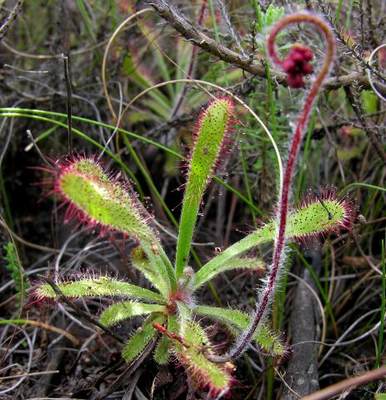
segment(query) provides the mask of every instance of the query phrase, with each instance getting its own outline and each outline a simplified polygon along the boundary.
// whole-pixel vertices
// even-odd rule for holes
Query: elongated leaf
[[[226,363],[222,364],[214,363],[208,360],[205,355],[211,353],[210,349],[211,345],[209,340],[202,327],[198,324],[192,321],[187,321],[181,325],[180,334],[184,341],[184,345],[180,343],[175,343],[175,353],[177,358],[185,368],[191,379],[197,388],[208,389],[209,393],[209,397],[219,397],[225,394],[229,391],[232,381],[231,373],[235,367],[230,363]]]
[[[216,277],[217,275],[227,271],[236,270],[249,270],[254,272],[260,276],[266,271],[266,269],[263,261],[259,259],[250,257],[235,257],[223,264],[222,264],[220,268],[214,270],[208,271],[208,273],[205,277],[206,280],[200,282],[200,286],[212,279]],[[197,283],[197,277],[195,281]]]
[[[229,265],[232,261],[233,258],[237,257],[256,246],[263,243],[271,241],[274,236],[274,225],[272,223],[266,225],[247,236],[226,249],[203,266],[195,275],[194,291],[196,290],[213,277],[216,276],[221,269],[223,265]]]
[[[156,271],[152,264],[150,262],[146,255],[141,247],[136,247],[131,253],[131,258],[130,258],[132,266],[144,275],[147,280],[164,295],[167,295],[169,288],[167,284],[164,280],[160,278],[160,273]]]
[[[66,216],[67,220],[74,217],[92,226],[96,225],[103,231],[115,230],[138,239],[151,265],[165,285],[162,294],[166,295],[175,280],[174,272],[171,264],[164,253],[156,232],[150,227],[148,214],[127,182],[123,184],[119,180],[111,178],[100,166],[96,161],[90,158],[79,157],[63,163],[59,166],[59,173],[55,182],[55,189],[69,206]]]
[[[242,331],[243,331],[249,326],[250,316],[246,313],[238,310],[219,308],[221,307],[201,306],[197,306],[194,310],[195,313],[199,315],[208,317],[222,322],[233,327],[235,327]],[[284,354],[285,350],[285,347],[277,336],[273,333],[270,330],[266,325],[260,325],[254,336],[254,339],[259,346],[266,351],[276,356],[280,356]]]
[[[162,296],[150,290],[142,288],[132,284],[107,277],[99,277],[97,278],[88,278],[75,281],[59,282],[57,285],[64,297],[80,298],[83,297],[100,297],[104,296],[113,297],[123,297],[148,300],[149,301],[163,304],[165,301]],[[48,284],[41,284],[35,291],[35,295],[39,298],[56,298],[57,296],[52,287]]]
[[[99,318],[99,322],[108,327],[112,326],[126,319],[132,318],[136,316],[145,315],[153,313],[165,313],[165,306],[154,304],[150,304],[140,303],[133,301],[126,301],[124,302],[114,303],[103,311]]]
[[[233,111],[233,104],[231,100],[226,98],[214,100],[200,116],[188,170],[188,177],[183,202],[180,220],[176,259],[176,274],[178,279],[181,276],[184,268],[187,264],[190,251],[193,234],[202,197],[221,154],[228,146],[231,118]]]
[[[158,243],[158,239],[154,231],[150,228],[146,211],[128,184],[123,185],[118,181],[110,178],[95,160],[88,158],[78,158],[67,162],[62,163],[59,167],[60,172],[55,182],[56,190],[69,205],[66,219],[74,217],[91,225],[98,225],[103,230],[115,230],[149,243]]]
[[[155,318],[150,318],[145,322],[143,326],[138,329],[131,337],[123,348],[122,351],[122,355],[126,362],[130,363],[136,359],[144,351],[147,346],[151,341],[156,339],[157,331],[153,327],[153,322],[163,323],[164,319],[160,317]]]
[[[176,289],[177,283],[175,273],[173,267],[164,250],[160,243],[153,243],[153,245],[149,245],[143,241],[141,246],[144,251],[149,262],[148,266],[149,265],[152,269],[155,278],[159,283],[159,288],[162,289],[161,293],[167,298],[171,291]]]
[[[170,351],[171,343],[170,339],[166,336],[162,336],[157,345],[154,352],[154,356],[153,356],[156,363],[160,365],[164,365],[168,363],[170,356]]]
[[[328,189],[316,196],[312,195],[307,196],[302,206],[290,213],[288,219],[286,233],[287,239],[305,239],[326,234],[329,232],[338,232],[340,228],[350,229],[353,218],[353,208],[351,202],[347,199],[337,199],[336,195],[334,190]],[[231,246],[215,257],[202,267],[196,274],[194,287],[195,291],[213,276],[217,275],[217,271],[221,271],[222,266],[231,263],[232,259],[242,254],[256,246],[274,240],[276,232],[276,223],[272,220],[264,226],[258,229]]]

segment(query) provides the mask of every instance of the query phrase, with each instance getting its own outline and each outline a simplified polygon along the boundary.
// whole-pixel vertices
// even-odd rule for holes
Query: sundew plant
[[[264,224],[216,255],[200,268],[196,270],[192,268],[190,256],[197,220],[205,192],[216,171],[226,158],[236,139],[237,109],[231,96],[217,96],[204,107],[196,123],[193,143],[187,163],[186,181],[179,224],[175,260],[163,248],[161,233],[157,231],[153,218],[141,203],[130,184],[106,171],[96,157],[68,156],[57,162],[54,172],[54,192],[67,206],[65,220],[77,220],[91,227],[97,227],[102,234],[117,232],[135,241],[136,245],[129,255],[132,267],[139,271],[151,285],[149,289],[113,277],[89,275],[58,278],[55,283],[41,283],[34,291],[38,299],[105,297],[113,298],[113,302],[99,315],[99,323],[109,329],[128,319],[143,316],[143,324],[138,330],[128,335],[126,344],[122,348],[122,358],[131,365],[144,354],[151,354],[159,365],[174,360],[184,367],[194,388],[207,391],[209,397],[219,398],[230,392],[234,379],[235,362],[252,341],[265,354],[279,359],[285,355],[287,348],[280,333],[271,330],[268,316],[278,277],[284,268],[287,242],[299,240],[306,242],[313,237],[350,228],[354,213],[352,203],[346,198],[339,198],[332,188],[322,189],[318,195],[308,194],[297,208],[291,204],[291,189],[299,151],[313,105],[333,62],[335,47],[335,40],[328,24],[317,16],[305,13],[297,13],[282,18],[272,28],[267,39],[267,50],[272,61],[286,73],[288,86],[297,90],[305,85],[304,77],[313,73],[313,52],[308,47],[298,44],[292,47],[283,61],[278,55],[275,45],[277,35],[290,24],[309,23],[325,37],[326,53],[323,64],[316,73],[299,114],[290,142],[277,201],[276,214]],[[251,315],[236,308],[218,307],[202,304],[198,300],[197,291],[203,288],[220,274],[232,270],[246,270],[263,278],[256,299],[256,309]],[[220,354],[201,322],[202,317],[222,324],[237,338],[229,349]],[[266,265],[262,260],[247,254],[258,245],[271,243],[273,247],[272,263]]]

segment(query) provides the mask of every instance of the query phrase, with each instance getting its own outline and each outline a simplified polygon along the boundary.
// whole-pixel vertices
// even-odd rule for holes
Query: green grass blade
[[[93,22],[87,10],[84,0],[76,0],[76,3],[81,16],[84,21],[86,29],[89,35],[90,35],[94,42],[96,41],[96,36],[93,25]]]

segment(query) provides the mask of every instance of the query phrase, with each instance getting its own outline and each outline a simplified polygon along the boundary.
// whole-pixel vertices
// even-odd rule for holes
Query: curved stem
[[[335,48],[335,42],[333,34],[329,26],[324,20],[317,16],[303,13],[297,13],[285,17],[278,22],[273,28],[268,38],[267,45],[269,54],[273,62],[282,67],[283,61],[278,57],[275,44],[278,33],[288,26],[304,22],[314,25],[317,29],[323,33],[326,43],[326,53],[323,65],[314,81],[306,97],[303,108],[298,117],[293,137],[291,143],[287,161],[281,186],[277,218],[278,222],[278,227],[276,235],[272,264],[267,281],[263,289],[251,322],[249,326],[229,352],[221,356],[213,356],[207,357],[214,362],[225,362],[237,358],[246,350],[252,339],[255,331],[265,314],[273,296],[279,272],[284,261],[284,254],[286,237],[285,236],[289,203],[290,190],[294,173],[296,161],[312,108],[321,87],[328,74],[334,58]]]
[[[174,119],[179,113],[181,107],[184,101],[187,90],[187,87],[185,83],[180,93],[178,94],[177,99],[171,113],[170,120]],[[193,77],[196,66],[197,56],[198,51],[199,47],[193,45],[191,53],[191,58],[189,63],[188,70],[185,76],[188,79]],[[197,25],[200,26],[202,25],[206,10],[207,6],[207,0],[203,0],[200,8],[197,21]]]
[[[110,38],[108,42],[103,56],[101,73],[102,79],[103,90],[107,101],[108,107],[112,116],[116,121],[117,117],[112,104],[111,98],[107,84],[106,73],[107,60],[110,49],[113,42],[117,36],[128,23],[135,18],[145,13],[154,10],[151,8],[145,8],[133,14],[128,17],[119,25]]]

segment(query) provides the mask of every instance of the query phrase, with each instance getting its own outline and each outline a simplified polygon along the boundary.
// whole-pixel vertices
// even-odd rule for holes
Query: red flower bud
[[[311,74],[313,71],[313,66],[309,63],[313,58],[313,54],[312,50],[307,47],[300,45],[294,45],[285,59],[282,64],[283,69],[287,74],[287,82],[290,87],[295,88],[299,88],[304,87],[304,76]]]

